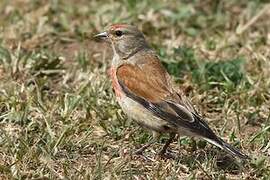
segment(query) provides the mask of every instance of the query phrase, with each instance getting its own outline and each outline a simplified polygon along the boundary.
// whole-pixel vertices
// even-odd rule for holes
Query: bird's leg
[[[170,133],[170,137],[169,138],[166,142],[162,149],[159,153],[160,156],[166,156],[166,151],[170,144],[173,140],[174,139],[176,134],[174,133]],[[170,158],[174,156],[171,155],[168,155]]]
[[[150,146],[157,141],[160,135],[160,134],[154,131],[153,130],[153,135],[150,141],[146,144],[142,146],[142,147],[135,151],[135,154],[140,155],[142,155],[143,151],[149,147]]]

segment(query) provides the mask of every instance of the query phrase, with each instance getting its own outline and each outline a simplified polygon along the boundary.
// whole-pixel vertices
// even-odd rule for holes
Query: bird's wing
[[[155,115],[166,121],[175,127],[179,127],[184,128],[191,132],[200,136],[209,138],[210,139],[216,138],[215,134],[196,112],[191,110],[188,101],[184,102],[181,96],[177,92],[173,90],[172,84],[170,82],[169,75],[156,56],[147,56],[142,63],[130,64],[124,64],[117,68],[116,76],[121,87],[128,97],[139,103]]]
[[[117,68],[117,73],[116,71],[117,79],[125,85],[132,93],[145,99],[152,102],[158,102],[163,99],[170,94],[171,89],[167,76],[166,72],[162,65],[157,61],[150,58],[146,59],[145,58],[146,63],[140,63],[139,65],[125,64],[124,64]]]

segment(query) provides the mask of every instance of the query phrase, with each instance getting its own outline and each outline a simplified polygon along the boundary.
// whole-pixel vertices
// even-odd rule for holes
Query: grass
[[[270,90],[269,16],[269,4],[265,0],[242,1],[175,1],[169,3],[161,0],[157,1],[106,0],[102,1],[70,0],[33,1],[3,0],[0,3],[0,179],[180,179],[269,179],[270,173],[270,119]],[[123,114],[115,100],[106,71],[110,65],[112,53],[104,44],[97,43],[87,37],[101,31],[108,25],[117,22],[125,22],[135,24],[142,30],[160,56],[164,65],[173,76],[177,83],[191,99],[193,103],[204,116],[216,133],[251,156],[252,160],[244,164],[233,162],[219,149],[202,141],[180,136],[169,148],[178,156],[176,160],[156,158],[155,155],[167,138],[166,134],[157,143],[147,150],[145,154],[155,160],[151,162],[132,155],[132,151],[148,141],[151,137],[147,131],[140,128]]]

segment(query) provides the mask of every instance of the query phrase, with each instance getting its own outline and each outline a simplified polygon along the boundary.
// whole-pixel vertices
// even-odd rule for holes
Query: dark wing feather
[[[122,89],[126,94],[128,97],[134,100],[143,106],[150,111],[155,115],[160,118],[177,127],[186,129],[193,133],[203,137],[215,140],[217,140],[217,138],[213,131],[210,128],[199,116],[193,113],[191,113],[192,117],[190,117],[190,114],[187,114],[174,104],[170,102],[166,102],[174,111],[176,113],[170,113],[172,112],[166,110],[169,108],[164,108],[164,102],[163,104],[159,103],[155,103],[148,101],[141,97],[134,94],[120,81],[119,82],[119,83]]]

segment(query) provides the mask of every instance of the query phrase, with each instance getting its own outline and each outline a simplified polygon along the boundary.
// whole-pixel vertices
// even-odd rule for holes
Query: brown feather
[[[186,97],[185,97],[181,91],[175,91],[171,82],[170,76],[166,70],[160,62],[157,56],[150,53],[141,55],[141,57],[136,60],[135,64],[123,64],[117,68],[116,73],[117,80],[122,82],[133,94],[139,97],[144,99],[149,102],[159,104],[160,108],[172,114],[177,115],[177,112],[170,107],[166,102],[171,102],[183,107],[185,108],[178,107],[184,112],[182,113],[187,115],[183,118],[187,121],[192,121],[191,112],[197,113]]]
[[[117,78],[123,82],[128,89],[138,96],[142,97],[147,100],[153,102],[159,102],[163,100],[171,94],[170,89],[171,89],[166,70],[164,68],[159,61],[155,56],[146,56],[143,62],[137,62],[138,65],[126,64],[121,65],[117,70]]]

